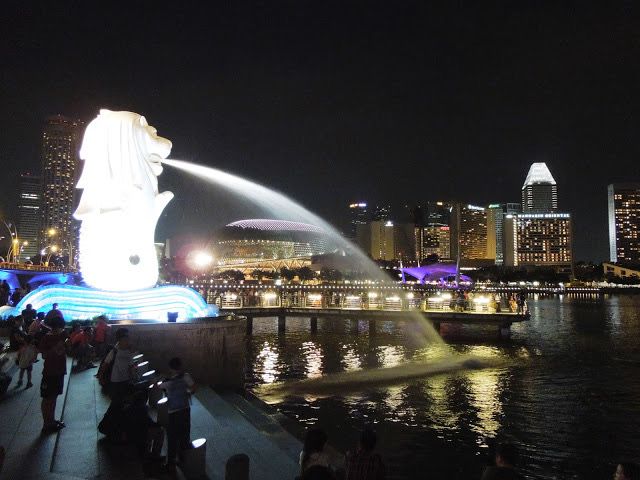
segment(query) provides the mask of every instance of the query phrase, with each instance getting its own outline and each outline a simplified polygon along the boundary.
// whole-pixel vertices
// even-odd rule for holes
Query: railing
[[[75,271],[75,269],[70,269],[69,267],[59,266],[50,266],[30,264],[19,263],[11,262],[0,262],[0,269],[13,270],[31,271],[38,272],[66,272]]]
[[[223,292],[216,295],[209,295],[207,299],[209,303],[217,305],[223,310],[246,309],[263,309],[286,308],[303,309],[311,311],[316,310],[390,311],[453,312],[482,313],[491,314],[495,313],[519,315],[524,315],[527,311],[526,303],[519,305],[501,297],[498,302],[493,296],[471,295],[466,298],[457,298],[448,293],[437,295],[422,295],[415,293],[393,293],[386,295],[375,292],[364,293],[359,295],[347,294],[335,294],[308,292],[289,292],[252,294],[229,292]]]

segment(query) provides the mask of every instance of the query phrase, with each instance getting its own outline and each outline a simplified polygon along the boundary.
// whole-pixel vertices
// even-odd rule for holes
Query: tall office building
[[[361,249],[370,256],[373,260],[411,260],[415,259],[414,227],[413,224],[403,223],[396,224],[390,220],[385,221],[372,221],[365,225],[359,225],[358,228],[357,242]]]
[[[624,183],[622,184],[612,184],[608,186],[608,213],[610,257],[611,262],[627,262],[640,263],[640,183]]]
[[[69,119],[61,115],[57,115],[47,118],[43,132],[42,169],[42,215],[40,235],[40,247],[44,249],[55,243],[62,252],[67,253],[70,248],[75,249],[76,238],[72,222],[72,216],[74,205],[74,188],[79,162],[79,145],[81,125],[79,121]],[[51,231],[55,231],[55,236],[49,235]]]
[[[18,204],[18,228],[17,232],[19,238],[20,260],[28,260],[38,254],[38,239],[40,230],[41,214],[41,178],[28,172],[20,175],[20,186]]]
[[[504,232],[505,240],[505,251],[504,264],[508,266],[552,267],[557,271],[563,273],[571,273],[573,256],[572,245],[572,225],[570,213],[523,213],[521,214],[506,214]]]
[[[437,255],[440,261],[451,259],[450,248],[450,227],[447,225],[431,225],[422,227],[415,226],[415,234],[416,258],[420,260],[424,259],[430,255]]]
[[[482,207],[471,205],[457,205],[452,208],[450,221],[451,243],[450,241],[451,259],[457,259],[459,248],[461,264],[465,266],[483,266],[492,263],[492,259],[487,258],[487,216],[486,209]]]
[[[545,213],[557,211],[558,205],[557,186],[555,180],[544,162],[532,163],[522,188],[522,213]]]
[[[495,259],[495,265],[504,265],[504,251],[505,247],[504,230],[504,223],[505,215],[510,214],[515,214],[520,212],[520,205],[516,203],[505,203],[501,204],[492,204],[487,207],[487,257]]]
[[[350,226],[349,237],[352,241],[355,241],[357,237],[358,226],[367,224],[369,220],[369,215],[367,209],[367,202],[354,202],[349,205]]]

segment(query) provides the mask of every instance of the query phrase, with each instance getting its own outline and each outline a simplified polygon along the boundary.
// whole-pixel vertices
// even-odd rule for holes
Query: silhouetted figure
[[[381,457],[379,454],[374,452],[375,447],[377,443],[377,436],[374,430],[370,428],[365,428],[361,434],[358,446],[354,453],[347,452],[346,459],[346,480],[384,480],[386,476],[386,469]]]
[[[51,331],[41,338],[39,344],[39,348],[44,359],[44,363],[41,386],[40,390],[42,399],[41,407],[44,424],[42,430],[45,433],[56,431],[64,427],[64,423],[54,418],[57,398],[63,392],[64,378],[66,374],[66,362],[65,341],[66,339],[64,331],[65,323],[61,318],[55,317],[48,321]]]
[[[327,436],[325,432],[318,428],[312,428],[306,432],[303,449],[300,453],[299,463],[301,476],[309,468],[315,465],[320,465],[325,467],[329,467],[329,460],[328,456],[323,450],[327,440]]]
[[[525,478],[515,470],[515,466],[517,463],[518,456],[516,448],[512,444],[504,443],[497,446],[495,454],[495,466],[487,467],[482,475],[481,480],[522,480]]]
[[[228,458],[225,465],[225,480],[249,480],[250,476],[249,474],[250,470],[250,458],[245,454],[237,454]]]
[[[0,282],[0,306],[3,306],[8,304],[9,302],[10,288],[6,280],[2,280],[2,282]]]
[[[60,310],[58,308],[58,303],[53,303],[52,308],[46,315],[45,318],[45,323],[54,318],[58,318],[63,320],[64,322],[64,316]]]
[[[167,459],[167,466],[169,471],[175,471],[176,459],[176,455],[190,446],[190,426],[191,422],[190,411],[190,396],[195,390],[195,383],[190,375],[184,371],[181,359],[176,356],[169,361],[169,367],[171,374],[170,378],[160,384],[160,388],[165,390],[167,395],[168,413],[167,440],[168,444]]]
[[[36,317],[37,312],[33,308],[31,304],[27,304],[26,308],[22,310],[21,315],[23,319],[25,329],[29,329],[30,326]]]
[[[614,480],[640,480],[640,468],[637,464],[625,462],[618,464],[618,465],[614,474]]]

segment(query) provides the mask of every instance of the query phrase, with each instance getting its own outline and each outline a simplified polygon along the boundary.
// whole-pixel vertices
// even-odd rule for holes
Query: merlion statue
[[[154,234],[157,221],[164,208],[174,196],[170,191],[159,193],[157,177],[162,173],[161,160],[169,155],[172,145],[170,141],[157,135],[156,129],[149,125],[143,116],[130,112],[115,112],[103,109],[97,117],[87,126],[80,151],[80,158],[85,161],[82,173],[77,185],[83,192],[74,217],[82,222],[80,230],[79,257],[80,268],[85,282],[92,287],[105,290],[121,291],[142,289],[155,286],[158,278],[158,264],[154,242]]]

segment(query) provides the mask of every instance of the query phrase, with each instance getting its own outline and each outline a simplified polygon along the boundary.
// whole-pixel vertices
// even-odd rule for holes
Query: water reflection
[[[327,430],[332,443],[339,449],[351,448],[363,423],[375,423],[394,478],[415,478],[415,471],[430,471],[440,478],[478,478],[492,442],[506,438],[522,447],[527,478],[610,478],[611,465],[620,458],[637,459],[638,444],[640,383],[635,381],[640,373],[640,349],[636,340],[640,325],[640,298],[618,297],[602,300],[551,297],[530,300],[532,321],[513,326],[511,341],[496,341],[494,329],[464,328],[446,344],[425,344],[414,339],[415,327],[409,322],[378,322],[381,327],[375,335],[368,335],[368,329],[319,320],[317,335],[310,333],[307,319],[288,319],[286,335],[278,334],[276,322],[255,329],[259,332],[249,339],[247,384],[254,387],[290,379],[296,380],[317,379],[329,373],[367,371],[383,367],[396,368],[400,375],[408,361],[420,361],[427,365],[440,364],[453,352],[477,357],[498,365],[480,370],[455,370],[423,377],[407,378],[394,384],[360,385],[353,389],[335,388],[314,396],[298,391],[276,400],[276,405],[284,414],[308,424],[317,423]]]
[[[305,361],[306,378],[313,378],[322,376],[322,366],[323,356],[322,349],[313,342],[308,341],[302,344],[302,349]]]
[[[277,376],[280,372],[278,365],[278,361],[279,355],[277,349],[265,341],[262,349],[259,353],[255,361],[256,369],[261,372],[261,378],[263,383],[268,384],[275,382]]]
[[[354,348],[343,344],[343,354],[341,360],[342,366],[345,371],[354,371],[362,369],[362,362],[359,357]]]

